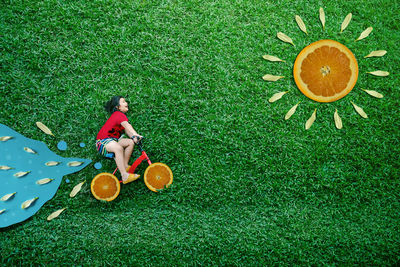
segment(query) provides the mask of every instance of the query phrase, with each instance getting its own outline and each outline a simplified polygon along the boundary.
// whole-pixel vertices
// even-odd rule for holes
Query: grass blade
[[[15,177],[19,178],[25,176],[31,172],[29,171],[24,172],[20,171],[22,172],[18,172],[13,175]]]
[[[284,76],[276,76],[268,74],[264,75],[262,78],[264,79],[262,80],[268,81],[272,81],[274,82],[280,79],[284,78]]]
[[[356,111],[360,116],[364,118],[368,118],[367,114],[365,113],[363,109],[355,104],[356,103],[351,102]]]
[[[46,184],[54,180],[55,179],[48,178],[45,178],[41,179],[37,181],[36,180],[36,184],[41,185]]]
[[[35,197],[35,198],[28,200],[26,200],[26,201],[22,203],[21,208],[24,209],[25,209],[31,206],[38,198],[39,197]]]
[[[47,221],[49,221],[53,220],[53,219],[58,217],[66,208],[62,208],[64,209],[60,209],[52,213],[47,217]]]
[[[285,61],[277,57],[270,55],[265,55],[264,54],[263,59],[273,62],[285,62]]]
[[[310,117],[307,121],[305,125],[305,129],[308,130],[312,125],[316,119],[316,113],[317,109],[316,108]]]
[[[67,165],[71,167],[76,167],[81,165],[85,162],[76,161],[72,161],[67,164]]]
[[[301,102],[299,102],[290,109],[289,110],[286,114],[285,116],[285,120],[288,120],[295,112],[297,108],[300,103]]]
[[[334,119],[336,128],[338,129],[342,129],[343,125],[342,126],[342,121],[338,113],[337,109],[336,108],[334,115]]]
[[[350,22],[352,17],[352,13],[349,13],[345,18],[343,22],[342,21],[341,29],[340,33],[341,33],[346,29]]]
[[[373,29],[372,27],[368,27],[367,29],[363,31],[360,35],[355,41],[358,41],[363,39],[369,36],[369,35],[372,31]]]
[[[271,104],[272,103],[280,99],[281,99],[284,94],[288,93],[288,91],[284,91],[282,92],[276,93],[268,100]]]
[[[54,135],[48,127],[41,122],[36,122],[37,127],[45,133],[49,135],[55,136]]]
[[[62,162],[53,161],[49,161],[44,164],[47,166],[56,166],[60,164]]]
[[[371,90],[361,89],[364,91],[368,94],[374,97],[379,98],[383,98],[384,96],[378,92],[373,90]]]
[[[0,141],[3,141],[4,142],[9,140],[13,138],[12,136],[1,136],[0,139]]]
[[[325,15],[324,11],[322,7],[320,7],[319,12],[319,16],[321,23],[323,27],[323,30],[325,30],[325,24],[326,18],[325,20]]]
[[[70,195],[71,198],[76,196],[79,191],[81,190],[82,186],[85,182],[86,181],[84,181],[80,183],[75,186],[71,192]]]
[[[375,76],[379,76],[384,77],[389,75],[390,73],[386,71],[383,71],[379,70],[377,71],[367,72],[367,73]]]
[[[0,165],[0,170],[6,170],[15,169],[13,168],[8,166],[2,165],[1,167]]]
[[[29,153],[33,154],[37,154],[37,152],[32,149],[28,147],[24,147],[24,150]]]
[[[289,43],[293,45],[294,46],[295,46],[291,38],[289,37],[285,34],[281,32],[279,32],[278,31],[277,36],[281,41]]]
[[[384,56],[387,52],[386,50],[379,50],[375,51],[369,52],[371,53],[366,56],[363,58],[376,57],[380,57]]]
[[[305,24],[303,21],[300,16],[296,15],[295,18],[296,21],[299,27],[302,31],[308,35]]]
[[[4,195],[1,199],[0,197],[0,201],[6,201],[10,199],[10,198],[16,194],[16,192],[8,194]]]

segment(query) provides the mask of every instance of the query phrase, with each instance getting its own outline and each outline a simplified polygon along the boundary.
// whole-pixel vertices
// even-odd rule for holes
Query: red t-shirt
[[[126,129],[120,124],[124,121],[128,121],[127,117],[123,112],[119,111],[115,111],[109,118],[100,130],[96,138],[96,139],[115,138],[119,139],[124,129]]]

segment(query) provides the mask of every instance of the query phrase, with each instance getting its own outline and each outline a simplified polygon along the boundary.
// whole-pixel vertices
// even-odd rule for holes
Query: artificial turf
[[[101,158],[94,148],[94,138],[108,116],[101,106],[113,95],[124,95],[131,106],[128,116],[135,129],[147,138],[144,145],[152,160],[167,163],[174,173],[174,184],[167,190],[154,194],[140,180],[122,188],[120,196],[112,203],[101,203],[91,196],[89,183],[99,171],[90,166],[78,173],[64,177],[72,183],[63,182],[56,195],[34,216],[25,222],[0,230],[0,264],[109,265],[256,265],[283,264],[322,265],[394,265],[400,262],[400,171],[399,157],[400,147],[398,51],[400,2],[386,0],[352,1],[64,1],[3,1],[0,5],[0,79],[1,101],[0,122],[31,138],[43,141],[54,151],[65,157],[84,157],[103,164],[103,171],[113,171],[115,163]],[[346,45],[356,56],[361,71],[353,92],[339,101],[322,104],[308,99],[297,89],[292,76],[293,61],[304,46],[321,39],[334,39]],[[55,138],[42,133],[35,126],[35,121],[42,121],[56,134]],[[68,197],[72,187],[82,180],[88,181],[76,198]],[[68,208],[59,218],[47,223],[47,215],[63,206]],[[348,28],[339,35],[341,22],[350,11],[354,15]],[[336,108],[345,124],[342,130],[335,129],[333,117]],[[317,107],[317,120],[307,132],[303,125]],[[281,100],[271,104],[267,101],[275,92],[290,90]],[[371,50],[388,50],[384,57],[363,59]],[[307,25],[308,35],[300,31],[294,19],[299,14]],[[275,35],[281,31],[292,38],[296,46],[281,42]],[[261,77],[267,73],[286,77],[276,82],[265,82]],[[368,115],[368,119],[361,118],[351,105],[350,100],[362,107]],[[375,28],[365,40],[353,42],[369,25]],[[287,122],[282,118],[290,108],[300,101],[297,111]],[[287,62],[273,63],[261,59],[266,54],[278,56]],[[376,77],[365,73],[374,70],[390,71],[389,77]],[[325,8],[326,28],[322,29],[318,14],[319,7]],[[383,94],[384,99],[375,99],[360,89],[375,90]],[[57,151],[57,142],[66,140],[70,148],[64,152]],[[85,148],[78,147],[81,142],[88,144]],[[143,174],[145,166],[140,166],[139,173]]]

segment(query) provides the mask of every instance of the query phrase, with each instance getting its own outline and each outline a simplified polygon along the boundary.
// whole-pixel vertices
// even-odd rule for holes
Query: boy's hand
[[[136,145],[143,137],[144,136],[136,135],[131,137],[133,138],[132,139]]]

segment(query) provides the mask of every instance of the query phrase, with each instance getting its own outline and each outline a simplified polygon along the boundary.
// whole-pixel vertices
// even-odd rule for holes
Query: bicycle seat
[[[108,153],[104,156],[107,158],[112,159],[115,157],[115,154],[113,153]]]

